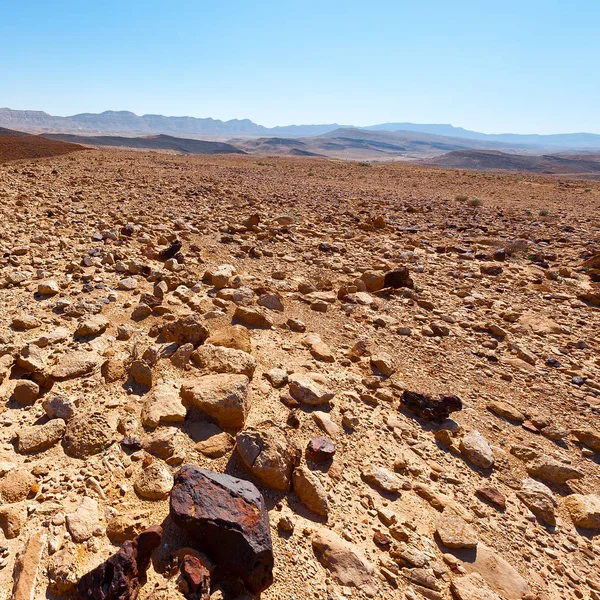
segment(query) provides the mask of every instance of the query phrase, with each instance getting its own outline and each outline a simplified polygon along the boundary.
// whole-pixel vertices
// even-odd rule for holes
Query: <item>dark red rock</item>
[[[240,578],[251,593],[259,594],[273,583],[273,555],[268,514],[263,497],[252,483],[223,474],[216,473],[191,465],[184,465],[175,476],[175,484],[171,493],[170,514],[174,522],[192,537],[197,548],[208,555],[216,564],[215,579]]]
[[[442,421],[448,418],[451,413],[462,410],[462,402],[460,398],[454,395],[441,395],[438,400],[427,395],[405,390],[402,396],[402,405],[419,416],[428,421]]]
[[[180,251],[182,247],[182,243],[180,240],[176,240],[170,244],[166,249],[162,250],[158,253],[158,259],[165,261],[169,259],[174,258]]]
[[[387,549],[392,545],[392,540],[386,535],[379,531],[375,531],[373,536],[373,540],[376,545],[383,549]]]
[[[324,437],[316,437],[309,442],[306,449],[307,458],[309,458],[315,462],[325,462],[331,459],[335,454],[335,446],[331,441]]]
[[[287,419],[287,425],[295,429],[297,429],[300,425],[300,419],[298,414],[299,410],[297,408],[293,408],[289,410],[289,411]]]
[[[399,288],[414,288],[414,283],[410,276],[409,269],[405,267],[400,267],[386,273],[384,277],[384,287]]]
[[[496,488],[490,487],[482,487],[477,490],[476,493],[478,496],[501,510],[505,510],[506,506],[506,502],[505,498]]]
[[[132,236],[134,232],[134,228],[132,225],[128,224],[121,228],[120,232],[122,236],[126,236],[127,237]]]
[[[490,265],[481,265],[480,272],[484,275],[492,276],[496,276],[500,275],[503,271],[502,267],[498,265],[488,264]]]
[[[160,544],[162,540],[162,528],[158,526],[153,526],[144,531],[133,540],[124,542],[119,551],[93,570],[82,577],[77,585],[77,592],[81,598],[96,600],[135,600],[146,578],[146,573],[153,552]]]
[[[202,562],[198,557],[191,555],[186,555],[181,559],[180,570],[181,578],[183,585],[179,585],[187,599],[191,600],[209,600],[210,596],[210,571]]]

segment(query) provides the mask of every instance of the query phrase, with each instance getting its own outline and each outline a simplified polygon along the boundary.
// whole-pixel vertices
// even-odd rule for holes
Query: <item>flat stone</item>
[[[185,421],[187,411],[181,400],[178,390],[168,383],[158,385],[144,397],[141,418],[143,424],[149,427],[155,428],[161,423],[181,423]]]
[[[75,512],[66,516],[66,523],[70,534],[74,542],[79,543],[83,542],[92,537],[94,531],[98,524],[98,504],[96,500],[86,496],[82,499],[81,503]]]
[[[467,523],[451,508],[446,507],[438,519],[436,532],[442,544],[448,548],[475,548],[478,543],[478,538],[476,533],[472,526]]]
[[[20,431],[18,434],[18,443],[17,448],[20,453],[26,453],[39,452],[48,449],[62,439],[66,430],[66,423],[61,419],[53,419],[42,425],[30,427]]]
[[[58,362],[50,371],[50,376],[57,381],[62,381],[67,379],[80,377],[91,374],[95,370],[101,366],[103,360],[99,355],[94,352],[90,352],[80,350],[67,353],[61,356]]]

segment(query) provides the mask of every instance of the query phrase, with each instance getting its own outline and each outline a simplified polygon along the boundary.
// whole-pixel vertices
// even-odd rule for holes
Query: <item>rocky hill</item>
[[[0,128],[0,163],[23,159],[31,159],[47,157],[65,154],[85,149],[81,145],[45,139],[41,137],[22,133],[23,132]]]

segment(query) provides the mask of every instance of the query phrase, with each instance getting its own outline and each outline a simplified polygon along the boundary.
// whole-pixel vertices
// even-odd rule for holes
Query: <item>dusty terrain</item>
[[[41,137],[7,129],[0,128],[0,164],[14,160],[25,159],[33,159],[61,155],[66,154],[80,150],[84,150],[82,146],[77,144],[47,139]]]
[[[138,598],[208,598],[178,583],[177,551],[198,541],[184,535],[168,514],[172,477],[182,465],[197,465],[252,481],[265,497],[274,557],[273,584],[262,593],[263,599],[421,598],[466,600],[600,598],[600,289],[600,186],[597,182],[330,161],[321,159],[232,156],[183,157],[130,151],[92,150],[53,158],[0,165],[1,246],[0,370],[2,397],[0,462],[1,598],[75,598],[77,582],[149,525],[163,525],[164,533]],[[202,396],[218,372],[222,386],[244,386],[246,402],[221,406]],[[407,391],[429,395],[431,405],[460,407],[446,419],[416,409]],[[211,599],[248,597],[214,581]],[[112,595],[88,586],[89,598],[135,598],[133,594]],[[248,463],[249,440],[258,440],[259,458]]]

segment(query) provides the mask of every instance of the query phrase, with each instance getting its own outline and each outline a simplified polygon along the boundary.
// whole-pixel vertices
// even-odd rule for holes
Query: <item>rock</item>
[[[483,487],[476,490],[477,495],[488,502],[492,504],[501,510],[506,510],[506,500],[504,496],[500,491],[495,488],[491,487]]]
[[[600,453],[600,431],[589,428],[581,428],[572,430],[572,434],[576,437],[576,439],[584,445],[596,452]]]
[[[384,287],[385,277],[383,273],[378,271],[366,271],[362,274],[361,279],[365,286],[367,291],[372,292],[381,290]]]
[[[40,327],[42,323],[39,319],[32,315],[18,315],[12,318],[12,326],[16,329],[27,331]]]
[[[189,362],[191,356],[194,351],[194,346],[190,343],[184,344],[178,347],[176,351],[171,355],[170,359],[172,364],[178,368],[185,369]]]
[[[386,273],[384,277],[384,288],[414,288],[414,284],[407,267],[400,267]]]
[[[495,460],[494,455],[490,446],[486,439],[480,432],[473,430],[464,436],[460,442],[460,449],[465,458],[475,465],[484,469],[491,468],[494,464]]]
[[[257,303],[258,305],[273,311],[283,312],[284,308],[283,304],[279,295],[274,293],[265,293],[258,297]]]
[[[564,503],[575,526],[587,529],[600,530],[600,496],[593,494],[584,495],[582,494],[571,494],[565,498]]]
[[[32,491],[37,488],[37,481],[34,475],[27,471],[19,469],[11,469],[0,478],[0,495],[4,503],[16,503],[26,499]]]
[[[557,485],[561,485],[572,479],[580,479],[584,477],[583,472],[567,464],[561,462],[547,455],[542,456],[526,466],[527,471],[530,476],[535,477],[545,482]]]
[[[240,429],[244,424],[249,411],[251,402],[248,376],[236,374],[217,374],[203,376],[183,384],[181,391],[181,396],[183,400],[194,405],[210,417],[216,420],[221,427],[225,428]]]
[[[93,570],[82,577],[77,585],[77,592],[81,598],[93,600],[135,600],[138,596],[141,586],[146,578],[146,571],[150,563],[152,553],[162,542],[162,527],[154,526],[141,533],[138,537],[131,541],[125,541],[119,551]]]
[[[57,282],[53,280],[47,280],[49,281],[40,282],[38,285],[38,294],[45,296],[51,296],[55,295],[59,293],[60,289]]]
[[[209,458],[218,458],[225,455],[232,450],[235,444],[234,438],[229,434],[223,431],[217,426],[212,423],[204,422],[199,422],[194,429],[193,439],[197,442],[194,448]]]
[[[180,345],[191,343],[195,348],[204,343],[210,333],[207,328],[197,314],[194,313],[180,318],[175,321],[167,323],[161,328],[161,335],[164,342],[174,342]]]
[[[61,357],[56,365],[50,370],[50,376],[57,381],[61,381],[73,378],[81,377],[90,374],[99,367],[104,362],[100,356],[94,352],[89,352],[81,350],[68,352]]]
[[[126,277],[128,278],[121,279],[118,283],[118,289],[125,291],[131,291],[137,288],[138,282],[134,277]]]
[[[307,444],[306,453],[307,458],[313,461],[313,462],[322,463],[326,462],[332,459],[335,454],[335,444],[326,438],[320,436],[313,439]]]
[[[265,329],[271,329],[274,324],[270,317],[260,310],[255,308],[251,308],[240,306],[235,309],[234,318],[242,324],[246,326]]]
[[[17,448],[20,453],[26,453],[39,452],[49,448],[61,440],[66,430],[66,423],[61,419],[53,419],[42,425],[29,427],[19,432]]]
[[[521,488],[516,494],[539,520],[551,526],[556,526],[555,510],[557,503],[551,490],[543,484],[535,480],[527,478],[522,483]]]
[[[150,516],[150,511],[146,510],[133,510],[116,516],[109,520],[107,524],[107,528],[106,532],[111,541],[121,543],[127,540],[131,540],[148,527],[148,523]]]
[[[58,596],[64,596],[72,593],[79,579],[79,568],[77,560],[70,548],[63,548],[49,558],[47,572],[50,592]]]
[[[257,427],[250,427],[238,433],[236,440],[236,448],[246,467],[266,485],[271,488],[283,491],[289,491],[291,487],[293,469],[299,465],[301,453],[287,438],[282,430],[270,422],[266,422]]]
[[[135,491],[144,498],[152,500],[160,500],[165,498],[169,493],[173,486],[173,477],[167,467],[160,460],[154,460],[148,465],[143,467],[136,477],[134,484]]]
[[[163,261],[167,261],[174,258],[181,250],[183,244],[180,240],[176,239],[170,243],[168,247],[160,251],[157,255],[157,259]]]
[[[63,396],[51,396],[44,399],[42,406],[49,419],[61,419],[66,422],[67,422],[75,415],[77,406],[74,399]]]
[[[122,360],[112,359],[107,359],[103,364],[101,368],[101,373],[107,383],[111,383],[116,382],[124,378],[126,373],[126,368],[124,363]]]
[[[467,523],[450,507],[446,507],[439,518],[437,524],[436,532],[442,544],[448,548],[475,548],[478,543],[478,538],[476,533],[472,526]]]
[[[82,499],[81,503],[75,512],[66,516],[66,522],[67,528],[74,542],[79,543],[83,542],[92,537],[94,531],[98,524],[98,501],[86,496]]]
[[[341,432],[340,426],[333,421],[328,413],[323,411],[316,411],[316,410],[311,413],[314,420],[318,427],[326,433],[331,437],[336,438]]]
[[[234,276],[237,272],[234,266],[229,264],[223,264],[206,272],[204,278],[211,283],[217,289],[222,289],[229,286],[230,278]]]
[[[452,580],[452,591],[457,600],[502,600],[501,596],[490,590],[485,581],[478,573],[473,573],[460,577],[454,577]]]
[[[388,469],[374,464],[370,464],[362,469],[361,474],[364,480],[372,484],[386,492],[395,494],[399,493],[402,488],[403,483],[401,479]]]
[[[79,325],[75,333],[78,337],[89,337],[98,335],[102,333],[107,329],[109,322],[103,315],[91,315],[83,320]]]
[[[39,385],[33,381],[27,380],[20,380],[15,384],[14,393],[15,401],[22,406],[32,406],[37,400],[40,390]]]
[[[515,568],[493,550],[480,542],[475,549],[452,550],[452,554],[458,558],[458,564],[466,570],[468,574],[477,573],[482,576],[488,586],[506,600],[518,600],[523,598],[528,590],[528,584]]]
[[[310,334],[303,340],[303,344],[308,347],[312,355],[317,360],[332,363],[335,359],[329,346],[323,342],[319,335]]]
[[[498,416],[519,423],[525,422],[525,416],[518,410],[507,402],[499,401],[492,401],[487,404],[487,409]]]
[[[185,465],[175,476],[175,482],[170,501],[170,516],[176,524],[193,537],[195,544],[215,562],[218,570],[228,577],[240,578],[251,593],[259,594],[273,583],[273,554],[270,535],[268,514],[263,498],[255,486],[249,482],[223,474],[214,473],[195,466]]]
[[[66,453],[73,457],[83,459],[107,449],[115,440],[115,433],[106,418],[102,413],[97,412],[90,414],[83,413],[75,416],[68,422],[63,440],[63,446]]]
[[[22,349],[20,355],[17,357],[16,364],[29,373],[42,373],[46,367],[46,359],[44,354],[40,348],[34,344],[29,344]]]
[[[179,588],[185,591],[186,597],[201,600],[210,600],[211,595],[210,592],[211,587],[210,582],[210,572],[201,559],[195,556],[187,554],[180,559],[180,571]]]
[[[18,504],[14,504],[0,507],[0,527],[4,533],[5,539],[13,539],[19,536],[23,525],[26,519],[26,508],[23,506]]]
[[[252,379],[256,366],[256,360],[248,353],[241,350],[207,344],[205,344],[194,351],[191,355],[191,359],[201,368],[218,373],[226,373],[243,374]]]
[[[185,444],[184,434],[178,429],[174,427],[163,427],[147,437],[143,444],[143,449],[150,454],[163,460],[168,464],[180,464],[185,456],[184,444]]]
[[[335,396],[332,392],[324,388],[313,379],[307,375],[303,375],[298,373],[294,373],[288,377],[290,394],[293,398],[300,402],[311,405],[316,405],[325,404]]]
[[[386,377],[393,375],[396,371],[395,361],[391,355],[385,352],[379,352],[371,356],[370,363],[371,361],[371,366],[375,368],[381,374]]]
[[[309,470],[305,467],[297,467],[293,472],[293,488],[302,503],[310,510],[321,516],[327,516],[329,511],[327,495],[325,489],[317,477]]]
[[[187,411],[181,400],[179,393],[171,384],[164,383],[158,385],[144,397],[141,416],[142,422],[145,426],[155,428],[161,423],[181,423],[185,421]]]
[[[13,575],[13,584],[11,600],[32,600],[35,596],[35,591],[42,558],[47,540],[47,535],[43,530],[39,530],[31,535],[25,547],[19,551],[15,559]]]
[[[325,529],[319,529],[312,537],[313,548],[319,553],[319,559],[321,563],[331,574],[334,579],[343,586],[355,587],[361,590],[369,597],[375,596],[379,588],[375,574],[375,570],[373,566],[359,549],[343,539],[331,530]]]
[[[151,388],[153,384],[153,378],[152,367],[145,360],[137,359],[132,362],[129,369],[129,373],[135,382],[147,388]]]
[[[280,388],[287,384],[288,380],[288,375],[286,371],[282,369],[278,368],[274,368],[264,374],[265,378],[270,382],[272,386],[276,388]]]
[[[456,396],[450,395],[440,396],[440,399],[434,399],[430,396],[405,390],[402,395],[402,405],[422,418],[428,421],[434,421],[441,422],[448,418],[451,413],[457,411],[462,410],[462,400]]]
[[[251,354],[251,341],[248,329],[240,325],[230,325],[212,332],[206,340],[207,345],[208,344],[240,350]]]

